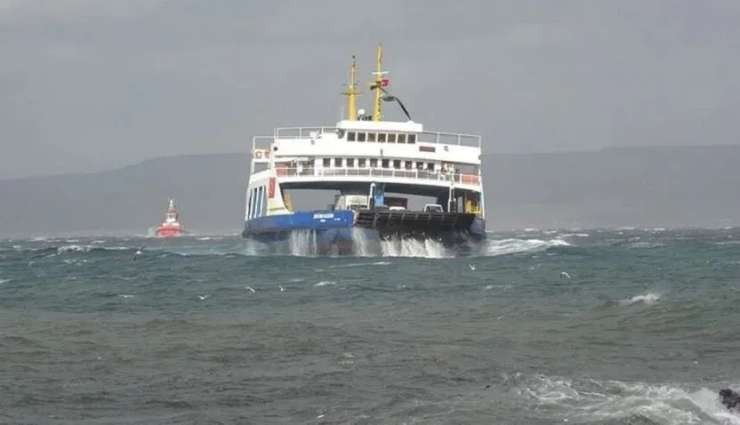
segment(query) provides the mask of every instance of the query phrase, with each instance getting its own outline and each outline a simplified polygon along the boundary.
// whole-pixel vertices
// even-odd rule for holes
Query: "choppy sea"
[[[388,241],[373,255],[317,257],[307,241],[296,241],[283,254],[272,254],[236,236],[205,236],[166,240],[143,238],[112,238],[0,240],[0,424],[687,424],[740,424],[740,416],[724,410],[716,395],[721,387],[740,388],[740,229],[707,229],[537,230],[489,234],[489,239],[474,249],[454,253],[433,242]]]

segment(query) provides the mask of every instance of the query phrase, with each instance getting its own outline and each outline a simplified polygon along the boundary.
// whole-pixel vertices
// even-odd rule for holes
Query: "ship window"
[[[416,141],[416,135],[414,134],[409,134],[407,138],[407,143],[412,144],[414,144]]]
[[[378,162],[379,161],[375,158],[371,158],[370,161],[370,167],[373,168],[377,168]]]
[[[435,169],[435,164],[433,163],[428,163],[427,166],[427,170],[432,171],[436,170]]]
[[[346,162],[347,167],[354,167],[354,158],[348,158],[347,157]],[[363,134],[365,133],[360,133]]]
[[[260,215],[262,201],[261,199],[262,187],[257,187],[256,198],[255,217],[259,217]]]
[[[254,217],[256,201],[256,188],[251,189],[250,200],[249,217],[250,219]]]
[[[257,188],[257,203],[256,214],[254,214],[258,217],[262,215],[262,186],[261,186]]]
[[[405,169],[410,170],[412,169],[412,161],[405,161]]]
[[[422,162],[416,162],[416,169],[421,170],[424,168],[424,163]]]
[[[323,167],[325,168],[329,168],[331,165],[331,159],[329,158],[323,158]]]
[[[251,199],[252,201],[251,193],[248,197],[247,206],[247,219],[251,218]]]
[[[334,166],[340,168],[342,167],[342,158],[334,158]]]
[[[400,169],[401,167],[401,161],[399,160],[394,160],[393,163],[393,168],[396,169]]]
[[[384,133],[379,133],[377,137],[377,141],[381,143],[385,143],[386,141],[386,134]]]
[[[376,133],[368,133],[367,136],[367,141],[370,142],[375,142],[376,140]]]
[[[265,186],[262,186],[261,207],[261,214],[259,215],[263,216],[266,215],[267,205],[267,194],[265,188]]]
[[[387,159],[383,159],[382,162],[382,168],[389,168],[389,160]]]
[[[398,134],[397,139],[398,143],[405,143],[406,135],[404,134]]]
[[[396,134],[392,133],[389,133],[388,136],[388,143],[395,143],[396,141]]]
[[[366,133],[362,132],[361,132],[357,134],[358,143],[359,142],[364,142],[366,139]]]
[[[356,133],[354,132],[348,132],[347,135],[347,140],[350,141],[355,141],[356,137]]]
[[[366,166],[366,160],[365,158],[362,158],[358,159],[358,167],[363,168],[367,167]]]

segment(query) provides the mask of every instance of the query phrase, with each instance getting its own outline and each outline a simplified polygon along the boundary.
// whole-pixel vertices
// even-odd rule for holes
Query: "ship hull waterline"
[[[485,221],[471,214],[451,213],[435,213],[363,210],[356,212],[346,211],[310,211],[281,215],[260,217],[246,221],[242,237],[272,245],[279,245],[301,240],[310,245],[316,254],[353,254],[366,251],[372,246],[382,241],[411,239],[418,240],[430,240],[440,243],[446,247],[457,247],[480,241],[485,239]]]

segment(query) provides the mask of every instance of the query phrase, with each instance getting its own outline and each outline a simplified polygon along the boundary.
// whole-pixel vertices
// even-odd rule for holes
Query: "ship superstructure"
[[[157,237],[161,237],[165,238],[182,236],[184,233],[184,228],[179,220],[179,214],[175,206],[174,199],[169,199],[168,208],[165,216],[165,220],[158,226],[155,233]]]
[[[382,68],[382,48],[378,47],[375,73],[371,86],[373,93],[373,112],[367,115],[355,105],[359,94],[354,57],[351,67],[349,83],[344,93],[347,97],[347,117],[332,127],[296,127],[275,129],[272,136],[253,137],[251,171],[247,192],[244,236],[265,240],[280,239],[295,231],[312,231],[320,243],[331,245],[348,245],[359,236],[365,238],[409,237],[442,239],[446,241],[485,237],[485,207],[481,173],[481,136],[468,134],[426,131],[422,124],[412,121],[404,105],[386,89],[388,82],[386,73]],[[288,192],[294,189],[324,189],[337,191],[334,203],[324,210],[301,211],[294,209]],[[397,102],[409,119],[404,122],[383,120],[383,102]],[[404,196],[425,197],[431,202],[415,208],[409,208],[409,199]]]

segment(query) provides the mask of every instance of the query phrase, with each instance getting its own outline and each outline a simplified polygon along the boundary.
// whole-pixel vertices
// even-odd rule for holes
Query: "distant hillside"
[[[168,197],[174,197],[189,229],[201,232],[233,232],[240,228],[240,218],[243,214],[243,190],[247,180],[249,162],[245,155],[224,154],[218,155],[176,156],[150,160],[134,165],[106,172],[6,180],[0,180],[0,197],[3,201],[0,211],[0,235],[99,234],[146,234],[148,228],[157,224],[162,220]]]
[[[740,146],[718,146],[714,147],[664,147],[609,149],[593,152],[488,155],[484,157],[484,179],[486,187],[489,227],[493,229],[532,227],[701,226],[714,227],[740,224]],[[101,173],[0,180],[0,235],[7,237],[66,234],[143,234],[160,220],[168,197],[174,197],[181,209],[184,221],[189,228],[200,233],[239,232],[243,215],[244,189],[248,174],[248,157],[237,154],[170,157],[150,160],[124,168]]]

